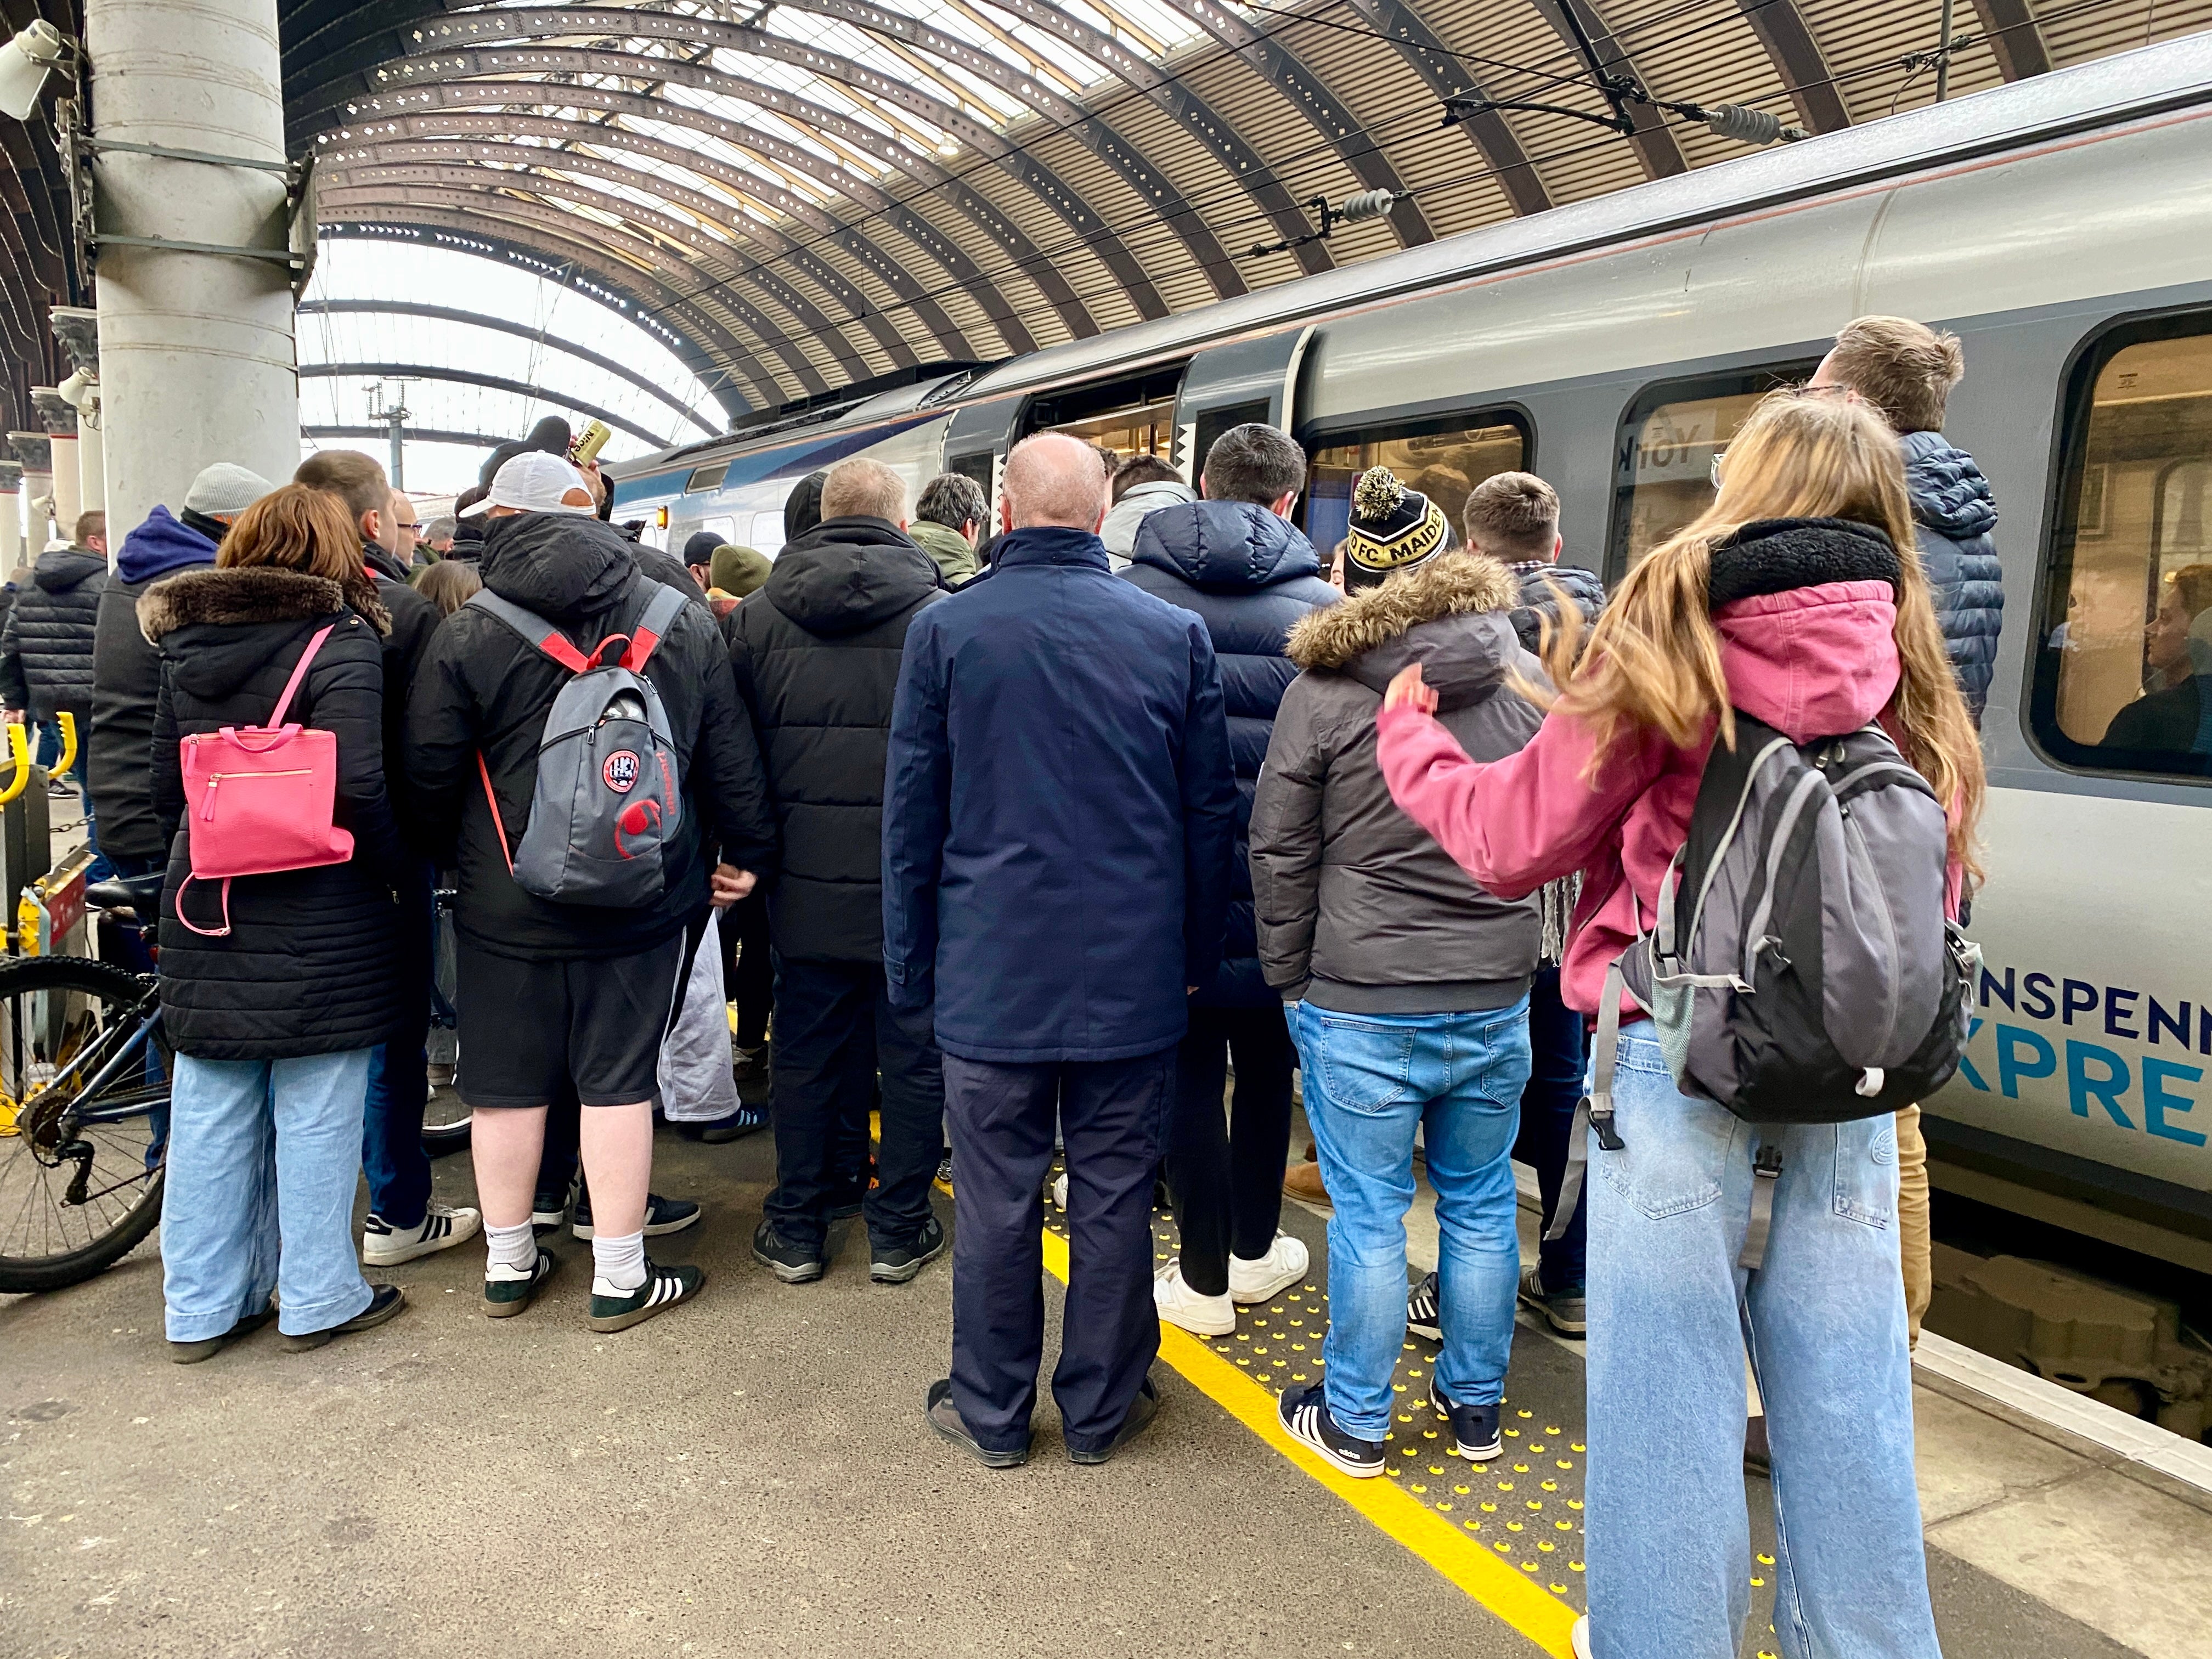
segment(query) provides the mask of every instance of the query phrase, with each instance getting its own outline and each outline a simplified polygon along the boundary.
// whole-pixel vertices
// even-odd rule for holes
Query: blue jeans
[[[1457,1403],[1492,1404],[1500,1400],[1510,1356],[1520,1264],[1516,1189],[1509,1160],[1530,1065],[1527,999],[1500,1010],[1407,1016],[1336,1013],[1303,1001],[1290,1011],[1290,1024],[1302,1059],[1305,1109],[1334,1211],[1328,1227],[1330,1322],[1324,1346],[1326,1405],[1342,1430],[1371,1442],[1387,1437],[1393,1408],[1392,1377],[1404,1341],[1407,1285],[1404,1218],[1416,1192],[1412,1161],[1416,1127],[1424,1127],[1428,1172],[1437,1194],[1443,1346],[1435,1380]]]
[[[1937,1659],[1914,1475],[1911,1375],[1895,1218],[1897,1178],[1893,1118],[1765,1130],[1678,1092],[1647,1025],[1624,1030],[1613,1098],[1623,1150],[1608,1153],[1589,1141],[1587,1553],[1594,1650],[1599,1659],[1666,1659],[1735,1653],[1747,1613],[1752,1568],[1741,1452],[1746,1405],[1742,1360],[1747,1340],[1767,1416],[1778,1535],[1776,1634],[1784,1659]],[[1754,1152],[1778,1133],[1784,1158],[1763,1267],[1750,1275],[1735,1267],[1750,1217]]]
[[[171,1133],[161,1233],[167,1335],[174,1342],[221,1336],[240,1319],[266,1310],[272,1290],[281,1291],[281,1331],[304,1335],[342,1323],[366,1309],[372,1295],[356,1262],[351,1226],[370,1048],[270,1061],[222,1061],[177,1056],[171,1104]]]
[[[409,860],[398,890],[402,919],[398,964],[402,1007],[387,1041],[373,1050],[364,1109],[362,1153],[372,1212],[398,1230],[420,1227],[425,1218],[432,1188],[431,1164],[421,1137],[428,1098],[427,1041],[430,1024],[433,980],[434,872],[427,862]]]

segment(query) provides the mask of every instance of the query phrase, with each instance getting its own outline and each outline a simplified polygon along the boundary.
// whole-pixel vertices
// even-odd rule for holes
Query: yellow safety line
[[[1387,1478],[1357,1480],[1342,1474],[1287,1434],[1281,1426],[1273,1395],[1185,1331],[1162,1322],[1160,1353],[1170,1366],[1264,1442],[1466,1594],[1557,1659],[1572,1659],[1569,1635],[1577,1613]],[[1044,1265],[1064,1285],[1068,1278],[1068,1242],[1047,1229],[1043,1236]]]

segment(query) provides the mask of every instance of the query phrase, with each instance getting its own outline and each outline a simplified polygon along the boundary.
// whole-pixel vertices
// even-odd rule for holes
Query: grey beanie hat
[[[203,469],[193,480],[183,503],[184,509],[212,517],[224,517],[237,514],[273,488],[258,475],[242,466],[228,463],[215,463]]]

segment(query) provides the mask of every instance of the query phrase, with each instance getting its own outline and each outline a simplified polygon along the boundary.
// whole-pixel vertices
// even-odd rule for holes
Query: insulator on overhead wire
[[[1389,212],[1400,193],[1388,189],[1374,189],[1356,193],[1346,198],[1337,210],[1336,216],[1340,222],[1347,223],[1357,222],[1384,216]]]
[[[1708,107],[1703,116],[1710,128],[1720,137],[1750,144],[1763,145],[1807,136],[1796,128],[1788,127],[1774,114],[1741,106],[1726,104]]]

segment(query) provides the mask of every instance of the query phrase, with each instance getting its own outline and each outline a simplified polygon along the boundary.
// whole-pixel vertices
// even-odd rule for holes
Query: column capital
[[[40,432],[11,431],[7,434],[9,446],[15,459],[26,472],[51,475],[52,465],[49,434]]]
[[[0,495],[10,495],[18,493],[21,488],[24,470],[19,462],[13,460],[0,460]]]
[[[63,399],[56,388],[33,386],[32,390],[33,403],[50,437],[76,437],[77,431],[77,410]]]
[[[49,311],[52,331],[65,349],[74,368],[97,379],[99,368],[98,312],[88,308],[55,307]]]

